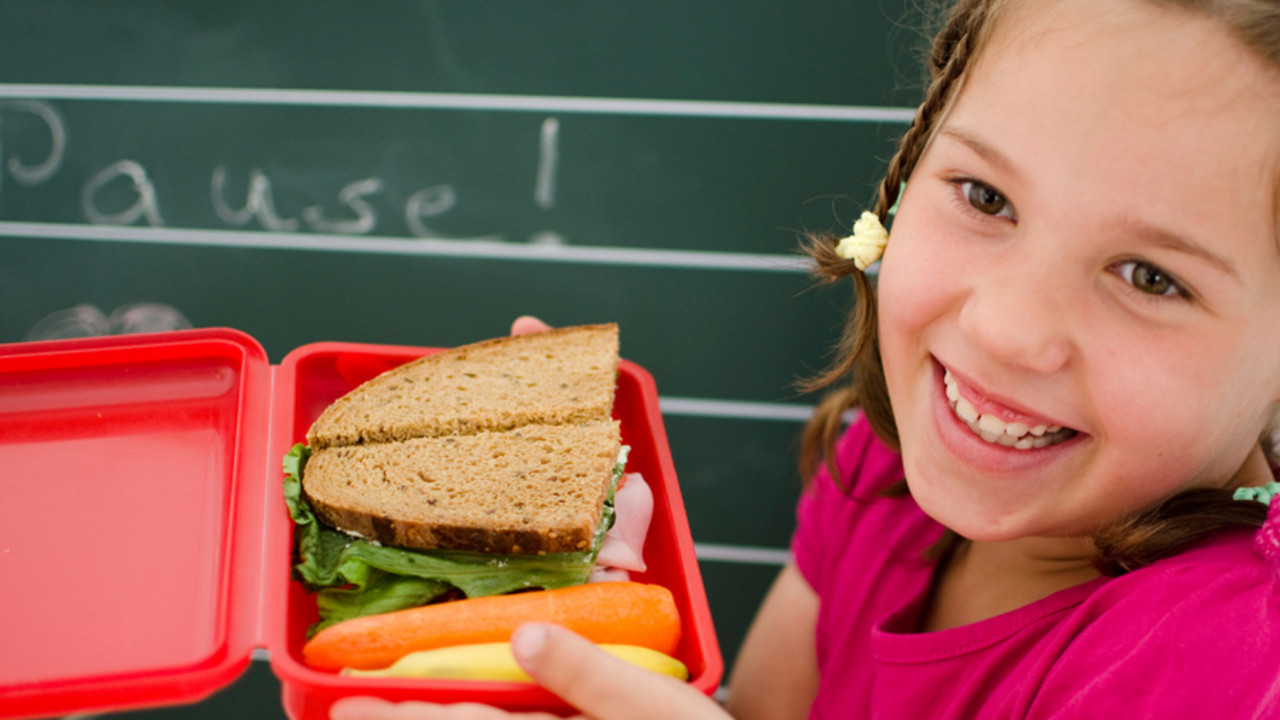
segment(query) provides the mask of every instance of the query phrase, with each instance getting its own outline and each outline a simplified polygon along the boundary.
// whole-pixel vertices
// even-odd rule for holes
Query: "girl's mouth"
[[[943,379],[947,398],[954,414],[979,437],[986,442],[1020,450],[1040,449],[1067,441],[1078,433],[1074,430],[1058,425],[1041,424],[1033,425],[1018,421],[1008,422],[992,414],[980,414],[973,404],[961,395],[957,382],[949,370],[945,370]]]

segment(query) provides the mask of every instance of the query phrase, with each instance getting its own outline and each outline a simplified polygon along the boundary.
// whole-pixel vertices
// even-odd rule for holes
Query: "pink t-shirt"
[[[1229,532],[1178,555],[1117,578],[1101,578],[1056,593],[1014,611],[973,624],[933,633],[913,633],[935,565],[922,554],[942,534],[942,527],[925,515],[910,497],[884,497],[880,492],[903,476],[900,457],[880,443],[864,420],[856,421],[836,448],[840,467],[852,475],[848,497],[821,471],[801,499],[793,550],[797,565],[820,599],[816,639],[820,686],[810,717],[831,720],[850,718],[1125,718],[1280,718],[1280,502],[1274,503],[1268,523],[1261,531]]]

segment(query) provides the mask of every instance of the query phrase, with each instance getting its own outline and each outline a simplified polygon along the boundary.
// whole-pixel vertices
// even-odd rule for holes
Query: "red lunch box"
[[[230,683],[245,669],[256,649],[264,649],[281,684],[284,710],[291,719],[321,720],[340,696],[371,695],[393,700],[478,701],[514,710],[568,711],[562,701],[537,686],[503,682],[356,678],[310,669],[300,659],[306,630],[317,618],[315,598],[290,576],[292,525],[283,501],[281,460],[330,402],[377,374],[435,350],[431,348],[326,342],[300,346],[274,366],[253,337],[229,328],[0,345],[0,648],[0,719],[196,702]],[[614,412],[631,451],[626,469],[641,473],[653,490],[656,507],[644,550],[649,569],[632,579],[666,586],[673,592],[684,626],[676,656],[688,666],[692,686],[713,694],[724,670],[658,405],[655,381],[641,366],[621,361]]]

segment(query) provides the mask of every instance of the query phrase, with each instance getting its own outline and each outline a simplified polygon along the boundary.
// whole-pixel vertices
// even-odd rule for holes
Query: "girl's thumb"
[[[550,624],[532,623],[521,626],[511,637],[512,651],[518,663],[536,681],[587,716],[599,720],[650,720],[655,717],[680,718],[728,718],[715,702],[687,684],[669,676],[661,675],[627,662],[605,652],[589,641],[564,628]]]

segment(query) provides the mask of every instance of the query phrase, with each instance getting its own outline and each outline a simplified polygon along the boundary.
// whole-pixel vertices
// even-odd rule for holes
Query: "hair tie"
[[[877,215],[865,210],[854,225],[853,234],[841,239],[836,246],[836,253],[844,259],[853,260],[858,270],[864,271],[872,264],[879,260],[887,244],[888,234]]]
[[[1280,482],[1273,481],[1259,487],[1243,487],[1236,489],[1233,495],[1233,500],[1249,500],[1261,502],[1265,505],[1269,505],[1274,497],[1280,494]]]

